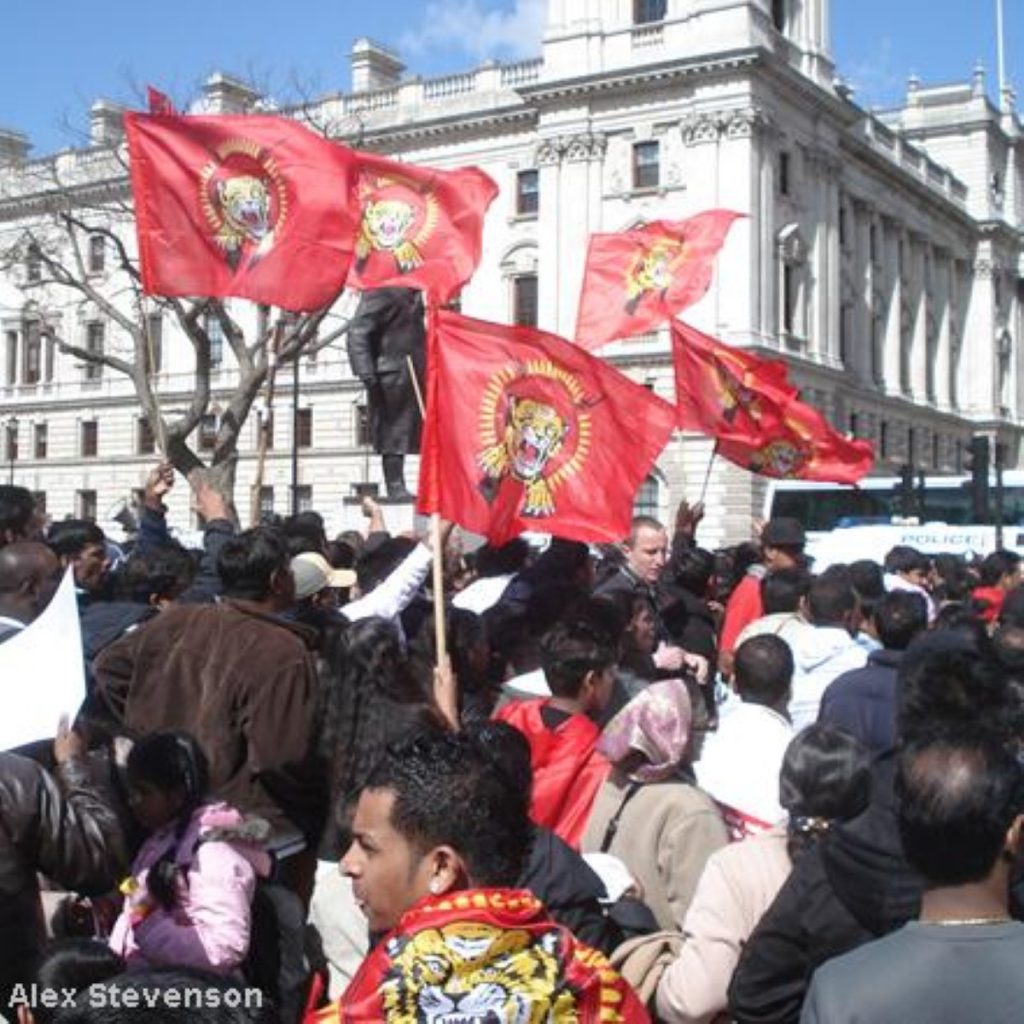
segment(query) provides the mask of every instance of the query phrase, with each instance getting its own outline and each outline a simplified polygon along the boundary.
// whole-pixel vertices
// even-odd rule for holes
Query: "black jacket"
[[[902,658],[902,651],[882,650],[872,651],[865,666],[842,674],[829,685],[823,696],[817,721],[841,728],[861,741],[874,753],[881,753],[893,747],[895,739],[896,699],[897,676]]]
[[[35,959],[45,939],[36,873],[41,873],[69,890],[89,895],[100,895],[112,889],[127,867],[123,837],[114,811],[93,784],[86,766],[74,760],[58,768],[55,777],[32,760],[4,751],[0,755],[0,954],[0,1013],[7,1014],[10,989],[19,982],[31,982]]]
[[[591,869],[582,856],[549,830],[538,826],[533,826],[534,837],[527,865],[518,882],[519,887],[528,889],[544,903],[552,918],[569,929],[583,942],[608,954],[621,942],[621,933],[618,927],[608,918],[600,901],[605,897],[605,888],[599,876]]]
[[[895,754],[880,756],[872,769],[872,797],[868,808],[856,818],[831,830],[819,844],[800,857],[789,877],[746,945],[729,989],[730,1010],[738,1024],[797,1022],[813,971],[825,961],[893,931],[919,914],[922,882],[905,861],[898,834],[894,786]]]

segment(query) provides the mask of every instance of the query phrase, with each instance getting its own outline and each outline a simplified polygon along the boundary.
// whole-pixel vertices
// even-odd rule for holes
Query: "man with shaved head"
[[[801,1024],[851,1024],[855,1021],[903,1024],[979,1021],[1012,1023],[1024,1020],[1024,925],[1011,919],[1009,908],[1010,877],[1018,857],[1024,825],[1024,773],[1017,750],[1002,736],[968,725],[954,730],[943,729],[909,742],[900,756],[897,780],[900,836],[907,859],[926,881],[919,918],[898,931],[825,964],[815,974],[801,1018]]]
[[[19,632],[36,618],[50,602],[60,582],[62,571],[59,559],[46,545],[33,541],[18,541],[0,547],[0,644]]]

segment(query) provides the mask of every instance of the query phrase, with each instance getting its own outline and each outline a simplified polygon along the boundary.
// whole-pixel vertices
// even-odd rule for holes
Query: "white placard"
[[[55,736],[60,715],[66,715],[73,721],[86,695],[80,623],[74,583],[73,570],[69,567],[54,597],[40,616],[23,630],[0,645],[0,750],[6,750]]]

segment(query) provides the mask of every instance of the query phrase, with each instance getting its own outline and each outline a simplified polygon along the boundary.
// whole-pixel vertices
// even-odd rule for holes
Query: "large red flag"
[[[678,426],[715,437],[717,453],[746,469],[765,476],[855,483],[870,471],[874,452],[869,441],[847,439],[836,431],[817,409],[799,400],[797,391],[788,382],[786,364],[780,360],[764,359],[724,344],[677,320],[671,327],[676,380]]]
[[[678,423],[679,428],[698,431],[712,436],[727,435],[748,437],[752,442],[758,441],[765,430],[778,427],[780,406],[797,397],[798,391],[788,383],[786,365],[783,361],[764,359],[721,342],[680,321],[673,321],[671,326],[676,385]]]
[[[678,222],[658,221],[619,234],[594,234],[590,239],[576,329],[577,344],[593,350],[611,341],[649,331],[702,298],[711,283],[713,262],[733,222],[743,214],[715,208]]]
[[[496,325],[440,309],[431,317],[427,414],[424,426],[418,506],[420,512],[438,512],[499,545],[529,529],[584,541],[617,541],[628,534],[635,494],[671,435],[675,420],[674,408],[609,365],[559,337],[528,328]]]
[[[826,481],[845,484],[857,484],[870,470],[875,459],[871,442],[846,438],[831,426],[821,412],[804,402],[794,399],[780,410],[781,427],[771,433],[766,432],[759,441],[753,442],[746,438],[725,436],[718,436],[717,453],[738,465],[758,474],[771,477]]]
[[[291,119],[264,115],[208,116],[147,115],[125,114],[143,288],[147,293],[166,296],[237,296],[295,311],[318,309],[331,301],[342,290],[352,257],[357,223],[353,193],[357,171],[352,151],[326,141]]]
[[[355,259],[348,285],[360,289],[394,286],[421,288],[441,304],[452,298],[472,275],[480,260],[484,217],[499,188],[483,171],[472,167],[446,171],[403,163],[372,154],[358,152],[359,170],[357,196],[361,212]]]

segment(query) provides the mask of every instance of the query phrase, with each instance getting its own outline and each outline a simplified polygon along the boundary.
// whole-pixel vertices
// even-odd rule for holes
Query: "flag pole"
[[[430,515],[430,541],[433,552],[432,575],[435,635],[436,661],[434,676],[434,696],[438,707],[452,728],[457,730],[459,726],[458,701],[455,681],[452,675],[447,646],[444,600],[444,556],[440,513],[435,510]],[[432,362],[436,360],[436,305],[428,300],[426,312],[428,357]],[[421,415],[425,419],[427,410],[411,356],[407,355],[406,360]],[[437,445],[429,452],[425,453],[426,457],[438,459]],[[436,401],[432,385],[427,393]],[[435,479],[439,468],[435,466]]]
[[[716,439],[711,451],[700,494],[699,501],[702,505],[704,503],[713,467],[717,453],[718,445],[718,440]]]

